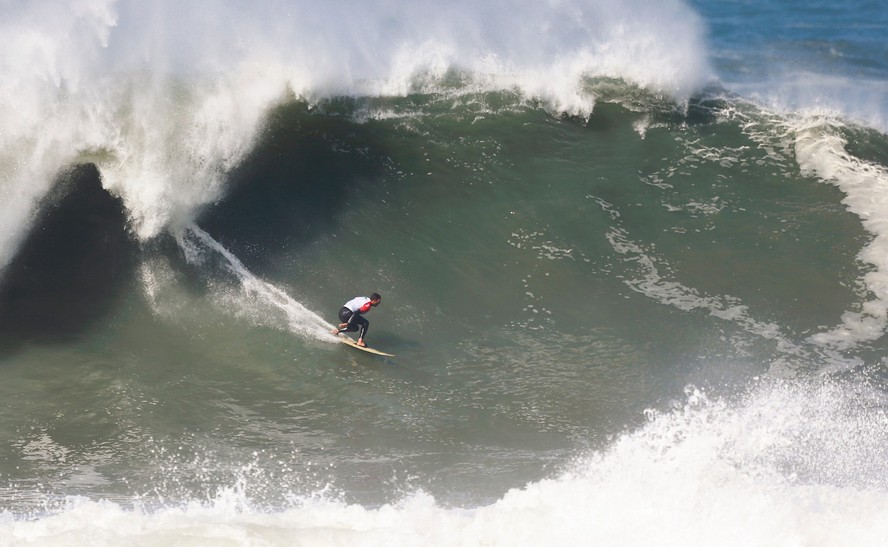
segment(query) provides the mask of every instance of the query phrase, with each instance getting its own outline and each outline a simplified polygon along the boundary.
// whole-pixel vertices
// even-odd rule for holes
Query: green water
[[[205,210],[196,223],[256,275],[332,323],[341,304],[356,295],[380,291],[384,303],[370,314],[369,344],[398,356],[387,361],[294,331],[274,306],[260,305],[220,259],[189,261],[170,235],[136,245],[134,265],[105,312],[63,336],[21,344],[4,356],[2,398],[5,409],[0,467],[13,506],[27,503],[18,491],[60,492],[149,503],[206,498],[245,477],[247,494],[260,505],[279,506],[291,495],[331,488],[352,500],[374,505],[418,487],[445,503],[472,504],[494,500],[511,487],[547,477],[568,465],[579,451],[604,448],[617,435],[643,422],[645,408],[668,409],[690,383],[727,393],[785,360],[798,370],[816,368],[820,350],[804,340],[831,325],[860,298],[862,266],[854,257],[868,239],[856,217],[845,210],[840,189],[802,174],[776,126],[765,140],[736,121],[719,117],[717,105],[696,105],[688,112],[635,112],[614,104],[599,104],[589,120],[558,116],[500,95],[427,104],[424,98],[332,104],[312,109],[301,103],[286,104],[271,114],[257,149],[231,174],[228,196]],[[390,116],[359,116],[385,107]],[[52,313],[77,313],[59,306]]]

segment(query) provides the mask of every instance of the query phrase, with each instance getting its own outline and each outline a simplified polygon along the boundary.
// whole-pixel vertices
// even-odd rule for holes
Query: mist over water
[[[521,93],[550,102],[555,110],[590,112],[594,99],[581,93],[581,78],[598,75],[623,78],[682,99],[694,90],[706,75],[695,16],[678,3],[664,4],[667,21],[622,2],[524,6],[518,11],[501,2],[443,7],[430,3],[393,4],[268,2],[261,5],[239,2],[151,3],[99,1],[57,2],[36,4],[12,3],[5,7],[2,31],[10,39],[0,61],[5,76],[2,88],[4,128],[2,132],[5,208],[0,263],[7,264],[28,227],[36,205],[56,172],[73,162],[93,161],[99,166],[106,189],[124,200],[139,238],[151,238],[169,225],[187,223],[198,209],[224,195],[222,179],[250,148],[261,120],[271,106],[294,95],[311,100],[338,95],[401,95],[439,84],[451,72],[465,73],[481,87],[517,87]],[[679,48],[670,40],[676,34],[683,37]],[[644,59],[644,64],[625,62],[629,58]]]
[[[888,18],[883,10],[873,9],[873,4],[862,0],[846,3],[824,1],[804,2],[800,1],[744,3],[717,0],[713,2],[690,2],[707,21],[707,39],[710,60],[719,79],[727,89],[782,114],[828,115],[836,114],[849,121],[878,129],[884,133],[888,128],[888,89],[884,78],[888,67],[888,52],[879,36],[888,30]]]
[[[5,3],[0,9],[0,120],[0,401],[0,545],[88,541],[100,544],[222,543],[401,545],[639,544],[878,545],[888,530],[886,428],[888,267],[883,258],[887,189],[885,14],[868,4],[733,2],[372,2],[82,2]],[[380,360],[336,344],[329,330],[343,301],[374,291],[383,293],[383,305],[370,314],[369,344],[397,356]]]

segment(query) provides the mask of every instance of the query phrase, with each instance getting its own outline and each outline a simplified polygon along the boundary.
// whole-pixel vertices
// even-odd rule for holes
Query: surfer
[[[339,318],[341,322],[338,327],[331,332],[336,335],[342,332],[352,332],[359,331],[359,336],[357,342],[357,346],[366,347],[364,340],[370,322],[362,316],[374,307],[378,306],[381,301],[381,296],[374,292],[369,297],[361,296],[356,297],[345,303],[339,312]]]

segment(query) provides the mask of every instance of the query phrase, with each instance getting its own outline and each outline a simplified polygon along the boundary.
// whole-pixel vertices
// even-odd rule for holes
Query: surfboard
[[[362,351],[377,355],[388,357],[394,357],[394,355],[380,351],[370,347],[363,346],[358,346],[355,341],[348,337],[340,334],[336,337],[339,341],[347,345]]]

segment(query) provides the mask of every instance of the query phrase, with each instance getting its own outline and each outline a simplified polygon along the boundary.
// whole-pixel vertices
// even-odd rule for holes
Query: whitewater
[[[0,465],[0,545],[123,545],[880,545],[888,530],[888,90],[887,17],[875,3],[579,0],[540,2],[211,2],[57,1],[0,3],[0,273],[0,371],[3,376]],[[370,314],[370,343],[399,357],[371,358],[337,344],[329,330],[343,301],[380,291],[384,304]]]

